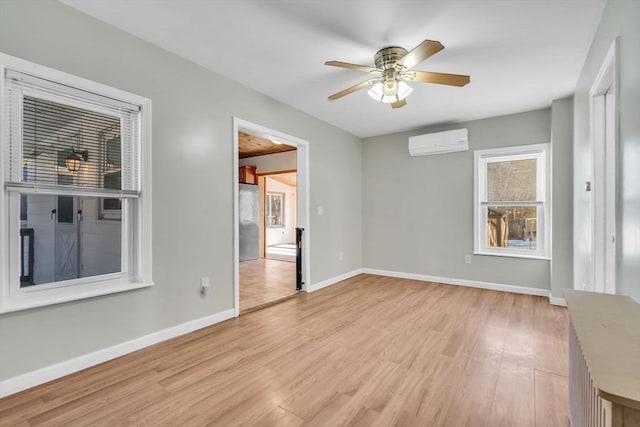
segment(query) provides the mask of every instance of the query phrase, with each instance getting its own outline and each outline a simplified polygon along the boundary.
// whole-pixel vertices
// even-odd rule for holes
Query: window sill
[[[68,302],[139,289],[153,286],[153,282],[146,283],[138,282],[118,282],[99,288],[86,288],[81,290],[75,289],[71,292],[59,292],[64,288],[45,289],[34,292],[18,292],[18,294],[4,299],[0,305],[0,313],[6,313],[53,305]],[[103,284],[105,282],[93,282]],[[30,295],[36,294],[34,297]]]
[[[521,258],[526,259],[543,260],[550,261],[552,257],[544,256],[532,255],[516,253],[502,253],[490,252],[474,251],[472,255],[487,256],[507,257],[514,258]]]

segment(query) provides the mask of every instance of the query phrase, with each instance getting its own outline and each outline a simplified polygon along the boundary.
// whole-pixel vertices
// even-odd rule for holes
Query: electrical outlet
[[[204,296],[209,293],[210,287],[210,278],[207,276],[201,278],[200,291],[202,296]]]
[[[471,264],[472,262],[472,256],[468,254],[464,256],[464,260],[465,264]]]
[[[342,261],[343,261],[344,257],[343,252],[339,252],[339,260]]]

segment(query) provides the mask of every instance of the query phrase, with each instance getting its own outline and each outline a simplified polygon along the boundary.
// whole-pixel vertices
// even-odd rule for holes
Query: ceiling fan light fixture
[[[384,82],[383,86],[382,91],[385,96],[389,96],[391,97],[395,96],[398,92],[398,82],[394,79],[388,79]]]
[[[368,92],[371,97],[378,102],[390,104],[393,109],[403,108],[406,104],[405,98],[414,90],[405,81],[412,81],[462,87],[470,82],[470,76],[454,74],[420,71],[412,71],[413,67],[444,49],[443,45],[438,41],[427,39],[410,51],[397,46],[390,46],[380,49],[374,56],[375,67],[355,64],[338,61],[326,61],[326,65],[372,73],[376,76],[329,96],[329,100],[335,100],[365,88],[369,88]]]
[[[376,82],[367,93],[376,101],[388,104],[394,103],[402,100],[406,98],[413,90],[408,84],[403,81],[399,81],[396,85],[396,90],[393,95],[389,95],[385,94],[385,85],[381,82]]]
[[[389,95],[385,95],[384,90],[384,86],[382,82],[376,82],[368,92],[371,97],[378,102],[387,103],[387,104],[392,103],[397,101],[397,95],[395,94],[391,96]]]

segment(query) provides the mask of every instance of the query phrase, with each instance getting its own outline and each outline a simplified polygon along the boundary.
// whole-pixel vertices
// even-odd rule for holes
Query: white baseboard
[[[311,285],[307,287],[307,292],[314,292],[321,289],[351,278],[358,275],[363,273],[363,269],[357,269],[350,272],[337,276],[325,280]]]
[[[197,319],[122,343],[81,356],[11,378],[0,382],[0,398],[4,397],[93,366],[155,344],[223,321],[235,317],[234,308],[213,315]]]
[[[478,281],[463,279],[459,279],[427,275],[411,273],[407,273],[392,271],[367,268],[363,268],[361,273],[415,280],[433,282],[454,285],[472,287],[500,291],[531,295],[549,297],[549,289],[543,289],[495,283]]]
[[[565,299],[561,297],[556,297],[549,295],[549,300],[550,304],[558,306],[567,307],[567,304]]]

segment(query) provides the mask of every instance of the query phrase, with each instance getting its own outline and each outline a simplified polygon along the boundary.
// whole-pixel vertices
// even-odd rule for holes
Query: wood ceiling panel
[[[294,187],[298,186],[297,185],[297,174],[296,172],[292,172],[290,173],[284,173],[280,174],[268,175],[268,177],[283,184]]]
[[[276,144],[268,139],[248,134],[243,132],[238,132],[238,140],[239,158],[245,158],[277,153],[296,150],[296,147],[285,144]]]

